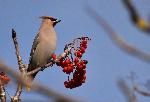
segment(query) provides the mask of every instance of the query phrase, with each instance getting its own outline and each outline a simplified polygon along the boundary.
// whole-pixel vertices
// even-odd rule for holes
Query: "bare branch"
[[[96,11],[89,7],[86,8],[87,13],[91,16],[92,20],[93,18],[95,22],[96,20],[96,24],[97,22],[100,26],[104,27],[103,28],[107,33],[113,42],[120,48],[127,53],[136,57],[139,58],[139,59],[147,62],[150,63],[150,55],[145,53],[134,47],[125,42],[120,36],[116,33],[115,32],[111,27],[102,17],[98,15]]]
[[[133,22],[137,22],[139,18],[139,15],[137,11],[131,2],[133,0],[122,0],[123,4],[125,5],[129,12],[132,20]]]
[[[3,84],[1,84],[0,87],[0,98],[1,102],[6,102],[6,95],[5,88]]]
[[[19,81],[17,88],[17,92],[16,90],[15,96],[11,97],[11,102],[20,102],[21,101],[20,96],[22,92],[22,85]]]
[[[133,87],[136,92],[144,96],[146,96],[150,97],[150,93],[146,92],[142,90],[136,85]]]
[[[16,54],[18,62],[19,68],[21,75],[25,77],[26,79],[26,71],[27,73],[25,65],[23,64],[21,56],[19,50],[19,45],[16,37],[16,33],[14,29],[12,29],[12,37],[14,44],[16,52]],[[20,97],[22,90],[22,86],[19,81],[18,84],[15,96],[13,97],[12,98],[12,102],[17,102],[15,101],[19,102],[20,101],[19,97]]]
[[[12,37],[14,44],[16,52],[17,60],[18,60],[19,70],[22,72],[25,68],[24,64],[23,64],[21,56],[19,50],[19,45],[16,37],[16,33],[14,29],[12,29]]]
[[[150,35],[150,26],[145,20],[140,17],[137,11],[133,5],[131,1],[133,0],[122,0],[122,1],[128,10],[130,15],[130,17],[132,21],[137,27],[138,28]]]
[[[119,88],[126,98],[127,100],[127,102],[137,102],[136,96],[134,94],[133,90],[131,90],[123,79],[119,79],[117,82]]]

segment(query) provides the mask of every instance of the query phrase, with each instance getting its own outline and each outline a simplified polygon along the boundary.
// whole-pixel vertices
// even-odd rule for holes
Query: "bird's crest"
[[[42,16],[38,18],[45,19],[50,19],[52,21],[56,21],[57,19],[53,17],[49,16]]]

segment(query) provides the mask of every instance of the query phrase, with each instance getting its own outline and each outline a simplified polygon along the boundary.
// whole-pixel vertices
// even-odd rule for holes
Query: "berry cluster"
[[[0,72],[0,80],[2,84],[7,84],[10,80],[10,79],[4,72]]]
[[[63,72],[67,74],[68,76],[68,80],[64,82],[64,86],[67,88],[71,88],[70,89],[78,87],[82,85],[82,83],[85,83],[86,77],[86,65],[88,62],[87,60],[83,60],[81,59],[83,54],[84,54],[88,44],[88,41],[91,40],[87,37],[83,37],[75,39],[72,43],[66,45],[65,49],[69,48],[71,47],[72,49],[68,55],[64,58],[64,57],[60,59],[60,60],[56,62],[56,65],[61,67],[62,69],[63,67]],[[56,55],[55,54],[51,57],[54,59],[56,59]],[[71,80],[70,77],[71,73],[73,74]]]
[[[71,88],[69,89],[75,88],[82,85],[82,83],[85,83],[86,77],[86,67],[87,61],[85,62],[81,60],[82,61],[80,61],[74,65],[74,69],[75,71],[73,73],[73,78],[70,80],[69,78],[68,81],[65,81],[64,84],[66,88]]]

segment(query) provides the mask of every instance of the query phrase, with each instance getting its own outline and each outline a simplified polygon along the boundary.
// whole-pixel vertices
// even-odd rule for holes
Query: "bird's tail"
[[[29,92],[30,92],[31,88],[31,85],[30,84],[26,84],[26,91]]]
[[[25,87],[27,92],[29,92],[31,89],[31,84],[33,80],[32,76],[28,76],[26,79],[26,83]]]
[[[32,84],[32,82],[34,79],[37,73],[32,74],[29,78],[26,78],[31,80],[27,81],[26,86],[25,84],[26,90],[26,91],[30,92]]]

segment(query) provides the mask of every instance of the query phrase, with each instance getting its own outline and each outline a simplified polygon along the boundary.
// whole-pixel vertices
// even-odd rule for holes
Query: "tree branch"
[[[98,22],[98,25],[102,26],[104,30],[105,30],[112,41],[120,48],[127,53],[136,57],[136,58],[140,58],[139,59],[144,61],[150,63],[150,55],[145,53],[134,47],[125,42],[112,28],[102,17],[98,15],[96,11],[88,6],[86,9],[86,10],[88,14],[89,15],[90,15],[93,20],[94,18],[94,22],[95,20],[97,24]]]
[[[38,93],[48,97],[48,98],[51,97],[58,102],[82,102],[81,100],[77,100],[70,97],[71,96],[66,96],[59,93],[55,91],[54,91],[51,89],[43,85],[39,84],[35,82],[31,87],[32,90]],[[14,79],[19,81],[22,85],[26,85],[27,83],[22,75],[18,74],[16,71],[0,62],[0,70],[6,73],[7,73],[13,77],[11,78],[15,78]]]
[[[12,29],[12,37],[14,44],[16,52],[16,54],[18,62],[20,72],[22,76],[26,78],[26,73],[27,73],[25,65],[23,64],[19,49],[19,45],[17,40],[16,33],[14,29]],[[11,98],[13,99],[10,101],[14,102],[18,102],[21,100],[19,99],[22,91],[22,86],[19,81],[18,84],[15,96]]]
[[[122,1],[128,10],[130,15],[130,17],[132,21],[137,27],[138,28],[150,35],[150,25],[147,23],[149,22],[147,22],[139,16],[138,12],[137,11],[133,5],[131,1],[133,0],[122,0]]]
[[[142,90],[136,85],[133,87],[136,92],[144,96],[146,96],[150,97],[150,93],[146,92]]]
[[[21,56],[19,50],[19,45],[16,37],[16,33],[14,29],[12,29],[12,37],[14,44],[16,52],[17,59],[18,61],[19,69],[22,73],[25,69],[25,65],[23,64]]]
[[[15,96],[11,97],[11,102],[20,102],[21,101],[20,96],[22,92],[22,85],[19,81],[17,88],[17,92],[16,90]]]
[[[134,94],[133,90],[131,90],[123,79],[119,79],[117,82],[117,84],[119,88],[124,95],[125,97],[126,95],[127,102],[137,102],[136,96]]]
[[[1,83],[0,86],[0,98],[1,102],[6,102],[6,94],[4,85]]]

